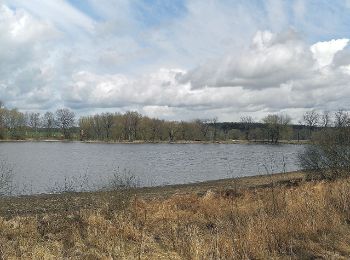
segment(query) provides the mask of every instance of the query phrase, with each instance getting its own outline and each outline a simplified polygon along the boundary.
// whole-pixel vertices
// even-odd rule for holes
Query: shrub
[[[333,179],[347,175],[350,173],[350,129],[346,127],[342,128],[324,129],[313,136],[313,143],[305,148],[303,152],[299,154],[299,163],[302,168],[312,173],[318,173],[322,178]]]

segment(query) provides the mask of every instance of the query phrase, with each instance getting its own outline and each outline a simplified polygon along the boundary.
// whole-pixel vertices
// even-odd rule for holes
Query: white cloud
[[[224,58],[219,59],[214,62],[209,62],[191,71],[183,77],[182,82],[191,82],[193,88],[201,88],[206,86],[213,87],[240,86],[245,88],[258,89],[273,87],[279,87],[281,83],[285,83],[297,77],[304,77],[309,73],[313,63],[313,59],[311,53],[295,32],[291,31],[281,34],[273,34],[268,31],[258,31],[254,37],[251,45],[238,55],[226,54]]]
[[[347,106],[347,96],[350,92],[348,85],[350,79],[349,70],[350,65],[335,66],[330,58],[330,48],[333,56],[344,48],[347,40],[335,40],[313,45],[318,47],[318,56],[314,56],[313,48],[304,43],[292,30],[282,34],[274,34],[265,30],[255,35],[250,46],[237,57],[230,56],[222,61],[210,62],[189,72],[179,69],[160,69],[155,72],[141,77],[133,78],[120,74],[95,74],[91,72],[80,72],[73,75],[69,88],[63,98],[71,107],[102,107],[133,108],[150,115],[162,115],[171,118],[189,118],[198,115],[198,111],[205,111],[205,116],[220,112],[220,120],[228,120],[232,114],[250,113],[257,115],[264,113],[282,111],[296,113],[308,108],[334,108]],[[327,70],[318,66],[320,59],[328,56]],[[336,44],[339,47],[328,47]]]
[[[52,109],[64,105],[88,113],[101,110],[119,110],[136,109],[149,115],[172,119],[186,119],[218,116],[220,120],[237,120],[241,114],[250,114],[257,118],[269,112],[288,112],[296,117],[306,108],[335,109],[348,106],[350,70],[350,54],[347,48],[348,39],[326,36],[324,32],[331,28],[337,28],[341,20],[323,26],[310,22],[310,6],[307,1],[300,0],[291,2],[272,0],[264,2],[261,6],[249,1],[186,1],[183,13],[164,20],[161,24],[147,26],[134,9],[135,2],[124,0],[87,0],[99,20],[94,20],[64,0],[33,1],[5,0],[6,6],[0,2],[0,94],[8,106],[16,106],[22,109]],[[321,43],[291,27],[291,21],[308,31],[315,30],[324,37]],[[327,20],[332,21],[330,14],[327,10]]]
[[[319,42],[311,46],[310,49],[312,53],[314,58],[316,59],[319,66],[322,67],[326,66],[331,64],[336,53],[342,50],[348,45],[349,39],[338,39],[336,40],[327,41],[323,42]]]
[[[16,7],[20,7],[20,9],[23,9],[40,19],[44,21],[49,21],[64,30],[70,32],[73,30],[77,33],[76,27],[82,28],[86,31],[91,31],[94,27],[94,21],[90,18],[70,5],[70,4],[63,0],[47,0],[43,1],[39,0],[32,0],[28,1],[24,0],[4,0],[4,2],[12,6]]]
[[[6,102],[15,105],[19,105],[23,106],[22,100],[24,100],[34,92],[48,86],[48,82],[52,79],[50,72],[49,65],[45,62],[49,53],[46,48],[50,41],[57,39],[58,35],[57,31],[48,23],[39,21],[23,10],[14,11],[3,5],[0,5],[0,33],[1,37],[0,44],[0,95]],[[46,97],[50,100],[53,95]]]

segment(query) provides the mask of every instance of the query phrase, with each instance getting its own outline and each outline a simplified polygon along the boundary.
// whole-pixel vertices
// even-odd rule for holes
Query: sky
[[[289,114],[297,123],[304,112],[312,109],[334,111],[340,109],[350,110],[350,0],[265,0],[89,0],[0,0],[0,98],[7,107],[27,111],[52,111],[64,107],[72,109],[79,115],[134,110],[144,115],[170,120],[187,120],[216,117],[221,121],[237,121],[241,116],[250,115],[257,121],[268,114],[277,113]]]

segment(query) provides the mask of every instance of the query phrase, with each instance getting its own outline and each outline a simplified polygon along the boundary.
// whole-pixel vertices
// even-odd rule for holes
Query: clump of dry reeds
[[[0,218],[0,252],[2,259],[55,259],[60,258],[83,259],[268,259],[341,258],[348,259],[350,255],[350,178],[329,182],[322,181],[301,183],[300,185],[289,187],[276,185],[269,187],[246,190],[225,191],[209,191],[204,195],[190,194],[173,196],[167,199],[151,199],[145,200],[135,197],[131,199],[129,207],[111,208],[111,204],[102,205],[98,208],[65,213],[49,213],[39,216],[19,216],[8,219]]]

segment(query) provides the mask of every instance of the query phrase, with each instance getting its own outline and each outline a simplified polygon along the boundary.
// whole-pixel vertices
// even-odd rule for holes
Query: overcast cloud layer
[[[349,48],[350,28],[350,2],[345,0],[333,1],[287,1],[267,0],[263,4],[259,1],[202,1],[198,0],[180,1],[90,0],[44,0],[0,0],[0,97],[8,107],[17,107],[22,110],[42,111],[65,107],[73,109],[79,114],[107,111],[111,112],[133,110],[152,116],[168,119],[187,120],[197,118],[207,118],[216,116],[222,121],[237,121],[241,115],[251,114],[257,120],[268,113],[282,112],[293,115],[295,123],[303,112],[311,108],[333,110],[341,108],[350,109],[350,55]]]

